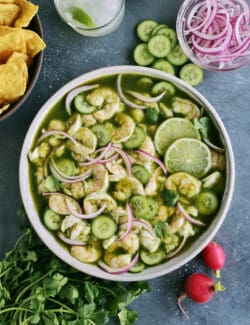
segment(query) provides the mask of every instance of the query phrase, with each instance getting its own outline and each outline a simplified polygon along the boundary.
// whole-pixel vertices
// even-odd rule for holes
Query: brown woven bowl
[[[29,96],[38,78],[41,69],[43,58],[43,51],[41,51],[34,59],[34,61],[32,65],[29,69],[29,81],[26,90],[25,94],[16,102],[11,105],[1,116],[0,114],[0,122],[6,119],[7,118],[20,108],[20,107]],[[28,28],[32,30],[38,34],[41,38],[43,38],[43,34],[41,22],[38,15],[36,15],[32,20]]]

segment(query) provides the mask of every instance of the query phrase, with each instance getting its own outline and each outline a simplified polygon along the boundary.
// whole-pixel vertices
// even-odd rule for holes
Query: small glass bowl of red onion
[[[185,54],[196,64],[207,70],[224,71],[236,69],[250,62],[250,8],[248,3],[244,0],[185,0],[180,8],[178,13],[176,29],[178,38],[181,46]]]

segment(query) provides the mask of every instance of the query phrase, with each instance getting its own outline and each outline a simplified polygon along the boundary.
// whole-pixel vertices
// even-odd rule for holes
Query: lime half
[[[190,174],[198,178],[204,176],[211,166],[211,153],[209,148],[202,142],[196,139],[187,138],[183,138],[178,140],[171,144],[167,151],[165,155],[165,163],[170,173],[181,172],[185,172]]]
[[[154,139],[155,146],[158,152],[162,155],[164,155],[166,151],[171,144],[178,139],[183,138],[193,138],[198,139],[200,138],[199,133],[199,132],[195,127],[190,121],[183,118],[169,118],[160,125],[156,131]]]

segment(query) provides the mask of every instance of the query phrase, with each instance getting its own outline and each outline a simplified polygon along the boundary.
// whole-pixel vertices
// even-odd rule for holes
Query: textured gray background
[[[64,84],[80,74],[97,68],[106,66],[133,63],[131,53],[137,41],[135,34],[135,26],[140,20],[148,18],[174,26],[177,12],[182,0],[127,0],[126,16],[123,22],[117,30],[111,34],[101,38],[92,39],[83,37],[75,33],[60,20],[55,11],[52,1],[37,0],[36,3],[40,5],[40,16],[44,30],[44,37],[47,44],[43,66],[39,79],[31,95],[18,112],[0,124],[0,257],[12,247],[20,233],[19,227],[20,223],[15,211],[21,204],[18,185],[18,164],[20,151],[25,134],[34,116],[45,101]],[[184,303],[190,314],[191,324],[204,324],[222,325],[226,324],[243,325],[250,324],[250,245],[249,241],[250,223],[249,215],[250,205],[249,197],[250,187],[250,126],[250,65],[237,71],[222,73],[206,72],[204,81],[199,89],[215,107],[225,124],[231,138],[234,150],[236,163],[236,184],[234,196],[231,208],[225,221],[215,239],[225,247],[227,254],[227,263],[222,273],[223,283],[228,291],[218,294],[210,303],[203,305],[196,305],[188,300]],[[187,324],[176,308],[176,297],[181,290],[185,277],[192,272],[203,271],[209,273],[211,272],[204,268],[198,257],[177,271],[150,282],[153,291],[132,305],[139,311],[138,325]]]

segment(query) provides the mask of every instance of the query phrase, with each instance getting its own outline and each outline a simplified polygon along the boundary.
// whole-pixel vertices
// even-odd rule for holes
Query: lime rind
[[[82,9],[78,7],[74,6],[73,5],[70,9],[70,13],[72,14],[72,18],[79,23],[88,27],[92,28],[96,27],[96,26],[91,17]]]
[[[177,140],[170,145],[165,155],[165,164],[167,168],[170,173],[185,172],[199,178],[203,177],[208,171],[211,167],[212,163],[211,152],[207,145],[201,141],[196,139],[187,138],[183,138]]]
[[[155,146],[157,151],[162,155],[164,155],[169,146],[175,141],[182,138],[189,138],[200,139],[200,135],[198,130],[197,130],[193,124],[193,123],[186,119],[182,118],[174,117],[175,118],[170,118],[165,121],[160,125],[156,131],[154,139]]]

